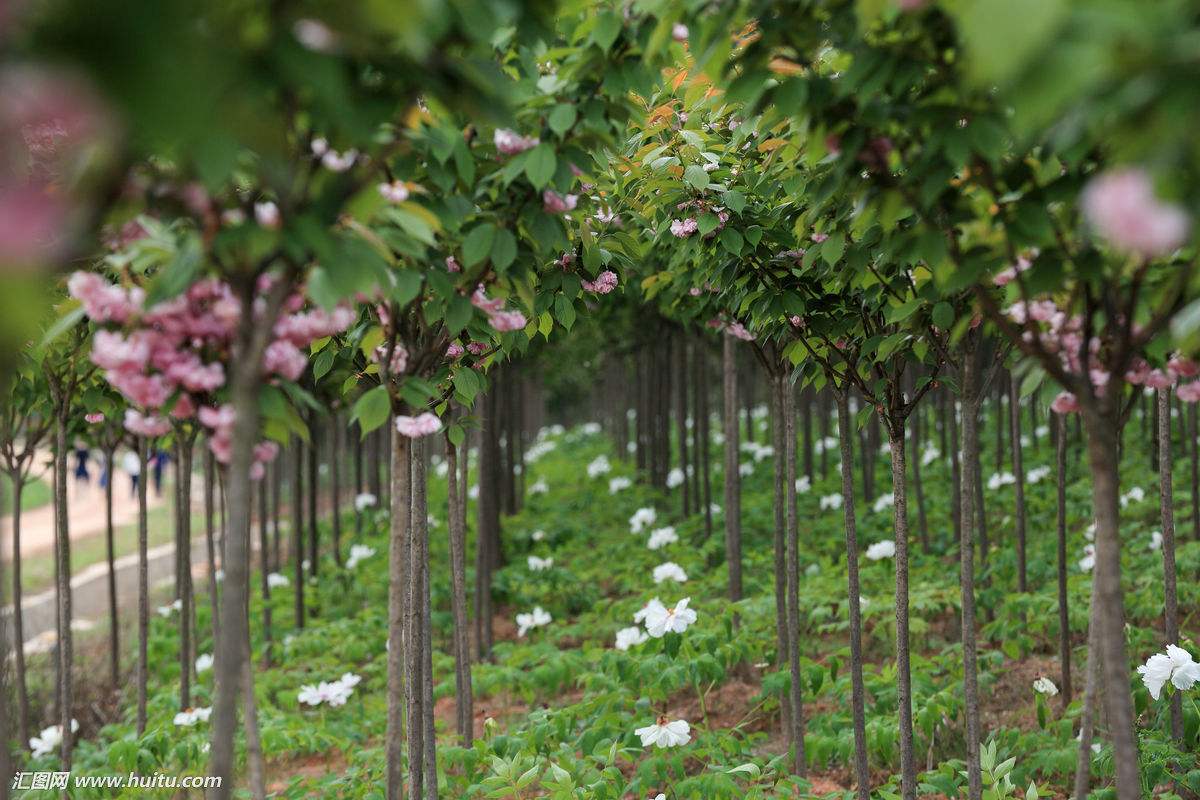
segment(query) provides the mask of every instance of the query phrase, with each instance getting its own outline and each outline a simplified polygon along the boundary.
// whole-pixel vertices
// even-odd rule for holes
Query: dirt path
[[[99,485],[99,468],[93,463],[91,467],[92,478],[89,484],[76,483],[72,474],[68,483],[68,513],[70,537],[72,541],[105,533],[105,492]],[[50,504],[22,513],[21,520],[22,556],[27,557],[52,551],[54,546],[54,505]],[[137,499],[130,489],[130,477],[117,467],[113,495],[113,518],[115,528],[136,523],[137,517]],[[0,552],[7,561],[11,556],[11,532],[12,514],[6,514],[0,520],[0,531],[5,532],[0,538]],[[168,502],[169,485],[165,474],[162,497],[156,496],[152,484],[148,493],[148,506],[153,508]],[[45,458],[38,456],[38,463],[45,463]],[[42,477],[49,482],[52,476],[47,474]]]

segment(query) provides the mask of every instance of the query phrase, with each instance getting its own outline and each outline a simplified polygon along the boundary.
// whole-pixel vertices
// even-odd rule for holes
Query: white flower
[[[754,471],[754,465],[750,462],[746,462],[739,465],[739,475],[742,477],[748,477],[752,475]]]
[[[634,730],[635,734],[640,737],[643,747],[655,746],[661,748],[673,747],[687,744],[690,740],[690,726],[686,721],[682,720],[669,721],[665,716],[660,716],[654,724]]]
[[[346,562],[346,569],[355,569],[358,563],[376,554],[375,548],[361,544],[355,544],[351,546],[349,555]]]
[[[548,484],[544,478],[539,478],[538,480],[529,486],[528,491],[531,494],[545,494],[549,492]]]
[[[877,497],[873,505],[873,509],[875,513],[880,513],[894,506],[895,499],[893,493],[886,493]]]
[[[477,500],[479,497],[479,488],[478,483],[469,487],[468,492],[468,498],[472,500]]]
[[[1152,532],[1150,541],[1148,546],[1150,550],[1157,550],[1161,549],[1163,539],[1161,531],[1156,530]]]
[[[714,516],[722,515],[723,511],[722,507],[716,503],[710,503],[709,510],[710,514]]]
[[[532,612],[519,614],[517,615],[516,620],[518,627],[518,635],[522,637],[531,629],[548,625],[552,620],[551,615],[539,606],[536,606]]]
[[[677,564],[673,562],[664,562],[653,569],[653,579],[656,584],[661,583],[666,580],[673,580],[677,582],[682,583],[687,581],[687,576],[684,570]]]
[[[940,453],[935,447],[928,447],[922,455],[921,460],[922,465],[927,466],[940,458]]]
[[[594,478],[600,475],[607,473],[611,470],[611,466],[606,456],[602,455],[596,457],[593,461],[588,464],[587,469],[588,478]]]
[[[31,738],[29,742],[33,757],[37,758],[52,753],[62,744],[62,729],[60,725],[48,727],[42,730],[39,736]],[[77,720],[72,719],[71,724],[72,733],[78,731],[79,726]]]
[[[683,470],[679,468],[673,468],[668,474],[666,481],[666,486],[669,488],[676,488],[684,483],[685,479],[685,474]]]
[[[639,627],[631,626],[618,631],[616,635],[615,647],[619,650],[626,651],[633,646],[639,645],[647,641],[649,637]]]
[[[280,573],[269,573],[267,577],[267,584],[269,588],[276,588],[287,587],[289,584],[289,579],[284,575]]]
[[[674,526],[668,526],[652,531],[647,544],[648,548],[652,550],[656,550],[679,541]]]
[[[356,496],[354,503],[356,511],[360,513],[369,508],[377,506],[377,499],[375,495],[370,493],[362,493]]]
[[[361,681],[361,677],[353,673],[347,673],[343,674],[338,680],[328,682],[323,681],[315,686],[311,685],[302,686],[298,696],[299,702],[312,706],[316,706],[323,703],[333,707],[345,705],[349,698],[353,693],[354,687]]]
[[[623,476],[619,476],[610,479],[609,484],[609,488],[610,494],[615,494],[633,485],[630,478]]]
[[[1004,473],[994,473],[989,479],[987,483],[987,488],[993,492],[1005,485],[1014,484],[1016,480],[1015,476],[1009,471]]]
[[[638,615],[644,620],[647,631],[653,638],[662,638],[667,632],[682,633],[698,618],[696,612],[687,607],[691,598],[685,598],[681,600],[672,608],[666,607],[655,597],[635,617],[635,621],[639,621]]]
[[[531,540],[535,542],[539,542],[544,540],[546,536],[545,532],[539,529],[532,532],[531,535]]]
[[[883,540],[869,546],[866,551],[866,557],[871,560],[876,561],[888,558],[894,557],[896,549],[894,540]]]
[[[841,508],[843,500],[841,494],[833,493],[820,498],[819,504],[820,510],[837,509]]]
[[[811,488],[811,482],[808,476],[807,475],[796,478],[795,485],[795,489],[796,493],[807,493]]]
[[[1094,540],[1096,525],[1094,521],[1083,531],[1084,538],[1090,541]]]
[[[1153,655],[1137,670],[1153,699],[1158,700],[1163,686],[1168,680],[1178,689],[1182,691],[1190,690],[1196,682],[1200,680],[1200,663],[1195,662],[1189,652],[1173,644],[1166,646],[1166,654],[1158,653]]]
[[[528,567],[530,571],[538,572],[546,570],[553,566],[553,557],[541,558],[535,555],[529,555],[527,561]]]
[[[1043,677],[1038,677],[1033,684],[1033,689],[1037,692],[1049,696],[1056,696],[1059,691],[1057,687],[1049,678]]]
[[[1031,469],[1026,473],[1026,482],[1030,484],[1038,483],[1049,475],[1051,471],[1051,467],[1047,465],[1042,466]]]
[[[212,654],[205,653],[198,656],[195,661],[195,670],[198,675],[211,669],[214,663],[214,658]]]
[[[1139,487],[1132,487],[1130,490],[1120,496],[1120,506],[1123,508],[1132,503],[1141,503],[1145,498],[1145,492],[1143,488]]]
[[[182,598],[174,600],[171,604],[163,606],[157,607],[157,614],[165,618],[170,617],[175,612],[181,611],[182,607]]]
[[[640,533],[646,528],[654,524],[657,518],[656,511],[650,507],[644,507],[637,510],[631,517],[629,521],[631,533]]]
[[[210,718],[212,710],[210,706],[203,708],[192,708],[186,709],[176,714],[173,721],[175,726],[182,727],[189,727],[193,726],[199,722],[206,721]]]
[[[1094,545],[1089,544],[1084,547],[1084,557],[1078,561],[1078,565],[1081,571],[1087,572],[1092,570],[1095,564],[1095,549]]]

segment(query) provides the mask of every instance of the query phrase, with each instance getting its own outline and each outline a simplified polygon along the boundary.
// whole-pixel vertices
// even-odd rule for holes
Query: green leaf
[[[702,235],[706,235],[716,229],[719,223],[717,216],[711,213],[704,213],[698,221],[698,232]]]
[[[575,107],[570,104],[558,104],[550,113],[548,119],[548,123],[551,129],[561,137],[573,126],[577,118],[577,113]]]
[[[390,397],[385,386],[377,386],[365,392],[355,403],[350,416],[358,421],[363,438],[371,431],[377,429],[387,421],[391,410]]]
[[[978,83],[985,85],[1004,83],[1026,68],[1042,47],[1051,41],[1069,9],[1065,0],[975,0],[959,5],[958,19],[968,54],[970,73]]]
[[[525,165],[525,172],[531,183],[535,188],[540,189],[544,188],[553,176],[557,166],[557,161],[554,151],[548,143],[541,143],[531,151]]]
[[[610,11],[606,11],[598,17],[596,24],[592,31],[591,40],[606,52],[610,49],[621,32],[622,22],[618,15]]]
[[[719,238],[722,245],[727,251],[733,255],[740,255],[744,242],[741,234],[736,230],[732,228],[725,228],[721,233]]]
[[[503,272],[514,262],[517,252],[517,243],[513,234],[507,228],[501,228],[497,230],[491,251],[491,261],[496,270]]]
[[[469,322],[474,312],[474,308],[469,299],[461,295],[454,295],[447,306],[445,321],[446,327],[452,337],[458,334]]]
[[[722,195],[722,201],[724,205],[734,212],[739,214],[744,210],[746,203],[746,199],[740,192],[731,190],[726,192]]]
[[[830,235],[821,245],[821,257],[831,266],[835,266],[845,252],[845,235],[839,232]]]
[[[949,330],[953,324],[954,318],[953,306],[946,302],[939,302],[934,307],[932,311],[932,322],[941,330]]]
[[[482,387],[481,381],[478,375],[469,368],[463,367],[455,371],[452,381],[456,391],[467,404],[472,403]]]
[[[422,274],[415,270],[401,270],[394,273],[395,285],[391,293],[392,299],[399,304],[401,308],[407,305],[419,295],[422,284]]]
[[[704,190],[708,185],[709,181],[708,174],[701,165],[692,165],[687,168],[684,173],[684,181],[697,190]]]
[[[463,245],[463,264],[464,268],[470,268],[482,262],[490,254],[496,232],[495,226],[490,223],[481,223],[473,228],[467,235]]]
[[[559,321],[567,330],[571,329],[576,318],[576,314],[573,302],[566,296],[559,294],[555,300],[555,315]]]

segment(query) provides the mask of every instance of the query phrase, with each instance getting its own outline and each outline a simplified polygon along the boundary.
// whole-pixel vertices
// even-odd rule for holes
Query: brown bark
[[[1013,471],[1015,479],[1014,489],[1015,503],[1015,524],[1018,576],[1018,591],[1023,593],[1027,591],[1026,522],[1025,497],[1025,479],[1023,464],[1019,402],[1019,388],[1017,381],[1009,379],[1009,413],[1011,428],[1011,440]]]
[[[980,761],[981,730],[978,686],[974,548],[976,525],[980,515],[976,508],[978,471],[974,467],[980,461],[978,423],[979,405],[976,343],[973,338],[966,342],[962,350],[961,389],[962,466],[959,496],[961,528],[959,545],[960,557],[961,633],[963,656],[964,717],[968,776],[968,800],[978,800],[982,795],[982,777]],[[952,434],[952,441],[958,438]]]
[[[909,644],[908,530],[906,488],[905,435],[903,420],[890,419],[888,423],[894,502],[893,508],[895,547],[895,571],[896,577],[895,598],[897,678],[897,697],[899,721],[899,739],[901,770],[901,793],[905,800],[916,800],[916,765],[913,750],[912,694]]]
[[[386,738],[387,800],[400,800],[403,796],[404,777],[402,768],[405,737],[404,731],[405,711],[406,657],[409,645],[406,640],[404,623],[409,525],[411,468],[410,438],[399,435],[393,439],[391,481],[391,514],[389,546],[388,665],[388,705]]]
[[[725,544],[728,575],[728,590],[731,602],[738,602],[742,597],[740,494],[739,454],[738,391],[734,338],[730,336],[724,336],[723,350],[724,442],[724,502]]]
[[[785,468],[784,489],[787,500],[786,529],[786,603],[788,635],[788,658],[790,675],[791,735],[793,746],[794,769],[797,775],[806,774],[805,727],[805,715],[803,703],[803,677],[800,664],[799,554],[798,512],[795,485],[797,477],[794,392],[785,372],[780,381]]]
[[[1060,692],[1063,712],[1069,706],[1073,692],[1071,672],[1071,648],[1067,580],[1068,575],[1066,541],[1067,533],[1066,510],[1066,421],[1064,415],[1058,414],[1055,419],[1056,439],[1056,489],[1057,503],[1056,524],[1057,546],[1057,570],[1059,645],[1061,672],[1061,688]]]
[[[15,666],[15,691],[17,698],[17,726],[21,748],[27,747],[30,739],[29,721],[30,717],[29,697],[27,688],[26,663],[24,652],[24,617],[22,608],[21,563],[21,494],[24,484],[19,471],[11,475],[13,492],[12,552],[13,556],[12,592],[13,600],[13,646]],[[4,699],[5,695],[0,695],[0,705],[6,705]],[[0,782],[7,783],[4,776],[0,776]],[[0,750],[7,752],[7,747],[0,747]]]
[[[144,438],[138,437],[137,442],[139,463],[138,498],[138,627],[139,631],[137,673],[137,697],[136,730],[139,737],[144,733],[147,721],[148,641],[149,629],[148,543],[147,483],[149,442]],[[110,480],[116,476],[110,470]]]
[[[1165,613],[1164,618],[1165,644],[1178,644],[1179,629],[1176,562],[1175,557],[1175,525],[1173,499],[1170,398],[1169,390],[1159,389],[1157,393],[1158,425],[1157,429],[1160,489],[1161,547],[1163,560]],[[1173,692],[1171,700],[1171,734],[1176,741],[1182,743],[1184,734],[1182,700],[1179,692]]]
[[[464,747],[469,747],[473,739],[473,701],[470,666],[471,662],[465,569],[466,529],[461,493],[465,490],[465,484],[459,481],[458,447],[447,436],[446,443],[448,491],[448,514],[451,585],[451,602],[454,628],[453,633],[455,665],[456,705],[456,730]]]

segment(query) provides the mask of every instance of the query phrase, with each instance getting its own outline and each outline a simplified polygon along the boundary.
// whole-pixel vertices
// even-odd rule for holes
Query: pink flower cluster
[[[547,213],[556,214],[564,214],[575,209],[578,202],[578,195],[572,194],[563,195],[551,189],[545,189],[543,193],[543,201],[544,209]]]
[[[1081,200],[1083,212],[1091,226],[1116,249],[1145,257],[1154,257],[1168,254],[1182,245],[1186,240],[1189,224],[1188,216],[1180,207],[1160,201],[1156,196],[1149,176],[1141,169],[1125,168],[1106,172],[1093,179],[1084,190]]]
[[[392,351],[390,363],[388,366],[388,373],[391,377],[402,376],[406,371],[408,359],[408,351],[402,344],[396,343]],[[384,344],[380,344],[374,351],[374,360],[382,366],[387,358],[388,345]]]
[[[497,129],[494,134],[494,144],[498,152],[503,155],[514,155],[536,147],[540,141],[537,137],[524,137],[509,129]]]
[[[729,335],[744,341],[753,341],[755,337],[743,324],[737,321],[729,322],[725,327],[725,333]]]
[[[492,327],[499,332],[508,332],[522,329],[528,323],[522,312],[503,310],[504,300],[497,298],[488,298],[484,288],[481,284],[472,296],[472,304],[486,314]]]
[[[613,271],[605,270],[598,275],[595,281],[586,280],[582,281],[582,288],[586,291],[598,294],[607,294],[614,290],[618,284],[618,276]]]
[[[1017,275],[1025,272],[1032,266],[1032,262],[1028,257],[1020,256],[1017,260],[1016,264],[1012,265],[993,276],[993,283],[997,286],[1004,286],[1016,279]]]
[[[401,435],[411,438],[418,438],[436,433],[441,429],[440,419],[433,413],[426,412],[414,417],[400,415],[396,417],[396,428]]]
[[[686,238],[697,232],[698,228],[698,223],[696,219],[691,217],[680,220],[672,220],[670,227],[670,231],[676,238]]]

